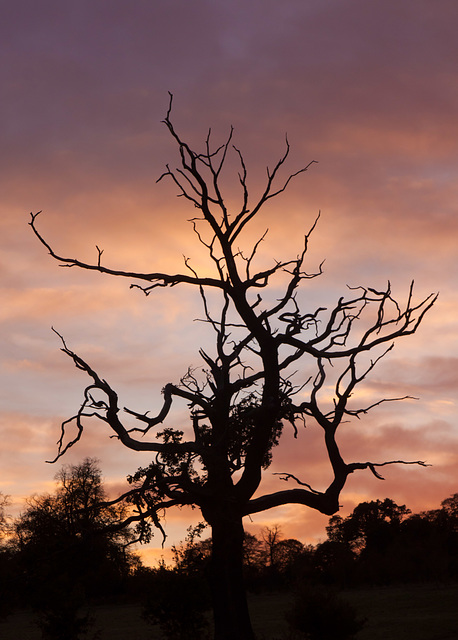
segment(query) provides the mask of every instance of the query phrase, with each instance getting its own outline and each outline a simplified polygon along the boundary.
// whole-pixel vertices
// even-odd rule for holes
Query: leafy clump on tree
[[[305,269],[305,260],[314,222],[305,234],[296,257],[274,261],[267,267],[257,267],[262,238],[241,250],[246,229],[269,201],[281,195],[294,178],[305,172],[312,163],[281,179],[281,174],[289,153],[289,144],[273,168],[268,168],[264,188],[254,201],[249,191],[247,168],[242,153],[232,143],[232,128],[224,144],[214,147],[209,133],[202,152],[194,150],[177,132],[171,119],[172,97],[164,122],[179,150],[179,168],[168,167],[160,179],[170,179],[195,212],[191,222],[195,236],[209,256],[211,268],[202,276],[187,258],[183,273],[135,272],[105,267],[100,248],[94,264],[66,257],[54,250],[38,229],[36,213],[29,222],[38,239],[60,264],[129,279],[147,295],[158,294],[163,287],[191,287],[202,298],[203,318],[215,343],[199,348],[202,369],[188,369],[179,381],[164,383],[162,407],[155,417],[143,409],[122,408],[114,388],[62,339],[63,350],[90,379],[77,415],[64,423],[57,458],[78,442],[89,419],[103,421],[126,448],[153,453],[152,463],[131,476],[132,488],[123,498],[131,502],[146,537],[148,520],[162,530],[161,514],[170,507],[192,505],[199,508],[212,533],[212,559],[209,567],[216,639],[253,639],[243,582],[243,517],[282,505],[300,504],[332,516],[339,508],[339,497],[349,475],[365,468],[381,478],[378,467],[400,461],[347,462],[342,458],[337,438],[338,428],[351,417],[360,417],[387,399],[381,399],[368,406],[358,406],[351,396],[398,339],[413,334],[436,299],[434,294],[415,302],[412,284],[403,303],[394,298],[390,285],[380,291],[365,285],[352,288],[330,308],[303,309],[299,291],[305,282],[322,274],[321,266],[312,274]],[[303,421],[314,421],[321,428],[333,478],[325,489],[317,488],[287,471],[280,478],[296,484],[263,494],[261,480],[288,424],[296,433]],[[240,207],[229,211],[222,177],[231,151],[240,165],[236,178],[240,191]],[[169,418],[176,398],[188,402],[191,425],[180,430],[161,425]],[[67,425],[76,423],[77,435],[66,439]],[[329,403],[330,385],[334,396]]]

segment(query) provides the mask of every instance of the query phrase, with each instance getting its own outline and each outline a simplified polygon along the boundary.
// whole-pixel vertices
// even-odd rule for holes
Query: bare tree
[[[11,526],[10,517],[7,512],[7,510],[11,503],[10,495],[5,495],[0,491],[0,550],[4,540],[10,532]]]
[[[394,299],[389,282],[384,291],[358,285],[332,307],[301,311],[297,292],[303,283],[322,274],[322,267],[309,274],[303,266],[315,222],[306,234],[298,254],[293,259],[274,261],[269,268],[256,268],[262,237],[246,252],[239,248],[245,229],[268,201],[281,195],[293,179],[307,170],[312,162],[282,180],[280,175],[290,150],[287,139],[285,153],[267,173],[264,189],[254,202],[249,196],[247,170],[242,153],[232,143],[232,128],[224,144],[213,148],[209,131],[203,151],[197,152],[177,132],[171,120],[172,95],[164,122],[179,149],[180,163],[175,170],[168,165],[160,179],[172,179],[180,195],[198,212],[190,221],[197,239],[208,253],[214,274],[200,275],[187,258],[184,273],[134,272],[113,269],[102,264],[102,251],[97,246],[97,259],[93,264],[62,256],[53,249],[37,228],[37,214],[31,214],[31,225],[35,235],[61,265],[80,268],[129,279],[148,296],[162,287],[193,286],[201,297],[204,319],[215,339],[212,350],[201,348],[202,370],[188,370],[178,383],[168,382],[163,389],[163,406],[155,417],[126,407],[122,412],[115,390],[79,355],[70,349],[62,337],[62,349],[89,378],[81,406],[75,416],[63,423],[56,460],[80,440],[88,418],[105,422],[126,448],[154,453],[152,464],[131,476],[132,489],[122,497],[136,506],[132,518],[144,523],[143,533],[147,536],[147,519],[162,530],[160,515],[168,508],[184,505],[197,505],[212,531],[211,575],[216,639],[253,639],[242,576],[243,544],[243,517],[281,505],[300,504],[330,515],[338,511],[340,494],[350,473],[367,468],[380,479],[379,467],[396,463],[425,465],[423,461],[346,462],[341,455],[336,437],[338,427],[350,418],[361,417],[372,408],[391,399],[381,399],[368,406],[357,406],[350,400],[355,389],[392,348],[395,339],[413,334],[437,298],[432,294],[415,303],[412,284],[403,303]],[[311,419],[321,427],[333,478],[327,488],[317,489],[287,471],[279,478],[295,484],[273,493],[259,494],[262,475],[271,463],[273,451],[288,423],[297,435],[301,425]],[[222,175],[229,153],[234,153],[239,165],[240,208],[230,213],[223,192]],[[190,407],[189,431],[161,426],[173,408],[175,399],[184,399]],[[67,426],[74,422],[78,435],[67,439]],[[334,398],[329,404],[329,387],[332,383]],[[137,421],[134,427],[128,425],[128,417]]]

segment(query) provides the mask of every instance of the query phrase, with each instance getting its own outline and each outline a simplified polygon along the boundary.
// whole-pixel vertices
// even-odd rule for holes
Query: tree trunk
[[[241,517],[231,518],[229,513],[220,511],[216,518],[211,518],[212,534],[212,556],[209,568],[209,577],[213,608],[215,633],[214,640],[254,640],[255,636],[252,629],[248,608],[245,587],[243,577],[243,550],[244,532]]]

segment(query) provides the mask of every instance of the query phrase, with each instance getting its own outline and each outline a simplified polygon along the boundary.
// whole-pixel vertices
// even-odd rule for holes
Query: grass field
[[[458,585],[450,586],[419,585],[404,587],[393,587],[348,591],[344,595],[353,605],[360,615],[367,618],[367,623],[358,636],[358,640],[458,640]]]
[[[361,617],[367,618],[367,624],[358,636],[358,640],[458,640],[458,586],[415,585],[411,586],[360,589],[346,591],[343,595],[356,609]],[[162,640],[159,630],[144,622],[141,617],[141,607],[134,605],[121,605],[116,607],[110,606],[98,606],[92,613],[96,621],[93,632],[99,628],[100,634],[96,635],[97,640]],[[280,640],[286,629],[283,616],[290,603],[290,597],[286,594],[262,594],[249,597],[254,627],[261,640]],[[14,614],[0,624],[0,640],[40,640],[40,633],[33,623],[33,617],[28,611],[22,611]],[[88,640],[95,636],[88,635]]]

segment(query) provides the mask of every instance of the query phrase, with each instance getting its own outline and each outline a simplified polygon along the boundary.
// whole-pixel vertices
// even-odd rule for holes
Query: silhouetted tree
[[[11,517],[7,511],[11,503],[10,496],[4,494],[0,492],[0,618],[9,614],[15,602],[15,594],[12,588],[12,583],[17,570],[13,549],[11,543],[11,537],[13,524]]]
[[[397,555],[392,562],[398,569],[398,575],[407,576],[409,580],[443,580],[456,579],[458,575],[458,493],[442,501],[440,508],[414,514],[404,521],[401,530],[401,534],[397,541]]]
[[[264,527],[261,532],[262,556],[262,565],[260,573],[262,577],[264,587],[276,588],[283,587],[291,577],[291,571],[294,565],[304,551],[304,545],[298,540],[285,538],[279,525],[276,524]]]
[[[451,527],[454,531],[458,532],[458,493],[456,493],[441,502],[441,512],[444,513]]]
[[[395,551],[400,535],[402,523],[411,512],[405,505],[397,505],[392,499],[380,500],[359,503],[350,515],[344,519],[337,516],[332,517],[327,528],[328,538],[328,554],[331,550],[335,554],[334,561],[329,563],[332,568],[328,573],[346,580],[351,576],[352,580],[358,580],[366,582],[382,583],[395,581],[396,569],[394,559]],[[353,554],[353,573],[350,572],[350,555],[345,547]]]
[[[330,541],[347,543],[353,551],[361,552],[372,544],[381,545],[385,532],[393,531],[393,525],[397,525],[398,530],[401,522],[411,511],[404,505],[399,506],[392,500],[387,497],[384,501],[379,500],[359,503],[350,515],[344,519],[339,516],[332,516],[326,529]]]
[[[243,557],[244,573],[248,586],[257,590],[262,586],[263,589],[282,586],[289,571],[302,554],[304,550],[304,545],[296,539],[285,539],[278,524],[271,527],[263,527],[259,538],[245,531],[243,547]],[[195,527],[189,527],[185,541],[176,546],[172,546],[173,560],[173,570],[180,573],[205,575],[211,562],[212,546],[212,538],[200,539],[200,535],[206,526],[200,524]]]
[[[340,585],[363,583],[389,584],[403,582],[457,579],[458,571],[457,493],[442,502],[440,508],[413,514],[405,505],[398,505],[389,499],[360,503],[348,517],[332,516],[327,527],[328,540],[317,546],[311,554],[308,575],[325,582],[334,582]]]
[[[434,294],[414,303],[412,283],[404,303],[395,300],[390,285],[380,291],[363,285],[353,288],[331,308],[302,309],[297,289],[305,282],[322,274],[321,266],[312,274],[305,269],[305,260],[314,222],[295,258],[273,261],[269,267],[259,267],[258,254],[262,239],[243,249],[243,237],[248,225],[268,202],[282,193],[294,178],[308,169],[312,162],[280,181],[280,174],[290,151],[287,140],[284,154],[267,173],[265,186],[253,203],[249,194],[246,164],[240,151],[232,144],[232,128],[225,142],[213,149],[209,132],[203,151],[195,151],[177,132],[171,120],[172,99],[164,122],[178,148],[181,163],[177,169],[167,168],[159,180],[169,178],[196,213],[190,221],[197,239],[208,254],[211,266],[201,275],[186,257],[184,273],[136,272],[110,268],[102,263],[102,249],[93,264],[70,258],[54,250],[37,228],[37,214],[31,215],[32,230],[58,263],[129,279],[148,296],[165,287],[192,286],[201,297],[204,317],[214,341],[214,349],[201,347],[202,369],[188,369],[180,381],[164,384],[162,407],[156,415],[126,407],[124,416],[114,388],[62,339],[63,350],[90,379],[77,415],[64,422],[57,457],[61,456],[81,438],[87,419],[97,419],[108,425],[126,448],[155,454],[152,463],[131,476],[132,490],[123,497],[135,505],[139,522],[149,520],[162,530],[160,515],[168,508],[184,505],[197,505],[212,531],[211,585],[216,639],[253,639],[243,581],[243,517],[282,505],[300,504],[332,516],[339,508],[339,497],[349,475],[358,470],[369,469],[379,478],[378,467],[400,461],[345,462],[340,452],[336,435],[339,426],[352,417],[360,417],[387,399],[376,400],[369,406],[360,406],[352,399],[355,389],[392,348],[394,340],[414,333],[435,300]],[[319,490],[288,472],[281,477],[298,485],[263,495],[260,484],[287,422],[294,431],[308,418],[321,427],[332,476],[328,487]],[[229,211],[221,177],[231,150],[239,162],[238,183],[241,191],[240,208]],[[156,428],[167,419],[176,399],[187,401],[190,411],[190,429]],[[67,425],[76,423],[77,436],[67,438]],[[128,418],[138,421],[133,428]],[[329,402],[331,387],[335,397]]]
[[[17,562],[25,581],[23,598],[39,615],[39,622],[45,638],[77,638],[87,627],[89,621],[86,615],[81,615],[81,607],[93,599],[111,594],[118,588],[129,572],[131,553],[126,550],[126,544],[134,538],[130,529],[118,526],[125,521],[127,514],[125,505],[106,505],[107,497],[102,483],[101,472],[96,460],[87,458],[81,464],[64,466],[55,476],[58,483],[56,493],[34,496],[28,499],[26,508],[14,524],[14,537]]]
[[[278,546],[283,537],[280,525],[275,524],[270,527],[269,526],[262,528],[261,535],[264,544],[265,552],[265,564],[273,568],[277,566],[277,552]]]
[[[10,530],[10,524],[8,515],[7,510],[10,505],[11,501],[9,496],[4,494],[0,491],[0,545],[3,545]]]
[[[179,544],[172,546],[173,565],[174,569],[185,573],[203,572],[208,561],[211,555],[211,539],[207,538],[202,540],[201,536],[206,527],[202,522],[195,526],[190,526],[185,540]]]
[[[356,573],[356,561],[357,557],[348,543],[329,539],[316,546],[314,550],[309,551],[307,559],[308,561],[304,576],[315,583],[332,584],[340,586],[345,586],[352,585],[357,578]]]
[[[244,564],[246,572],[254,571],[258,572],[260,568],[265,566],[265,551],[263,541],[257,538],[255,535],[245,532],[243,548],[244,548]]]

